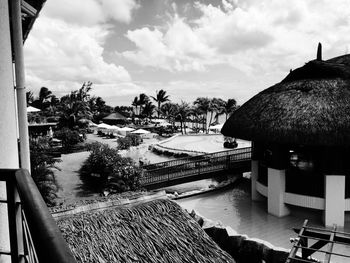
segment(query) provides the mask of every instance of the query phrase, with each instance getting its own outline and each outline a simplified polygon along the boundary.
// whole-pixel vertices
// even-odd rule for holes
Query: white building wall
[[[2,0],[0,2],[0,110],[1,114],[0,119],[0,169],[9,168],[18,168],[19,166],[16,125],[16,121],[15,98],[13,80],[11,42],[10,36],[9,11],[8,1]],[[2,250],[9,251],[8,218],[7,217],[7,208],[6,204],[0,204],[0,249]],[[5,183],[0,182],[0,199],[6,199]]]
[[[268,212],[273,215],[280,217],[285,216],[289,214],[289,210],[284,201],[285,185],[285,170],[279,170],[271,168],[268,168]]]
[[[340,227],[344,227],[345,213],[345,175],[325,175],[325,203],[324,222],[326,226],[332,226],[335,224]]]

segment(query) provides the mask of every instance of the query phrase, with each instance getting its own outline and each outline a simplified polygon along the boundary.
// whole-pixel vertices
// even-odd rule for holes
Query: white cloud
[[[210,65],[226,64],[239,69],[251,76],[272,71],[285,72],[286,69],[302,65],[306,61],[314,58],[318,41],[323,42],[325,56],[341,55],[348,46],[350,39],[348,32],[350,21],[350,11],[347,0],[325,1],[314,0],[310,1],[298,0],[293,1],[283,0],[263,0],[259,1],[241,0],[223,0],[221,6],[206,5],[196,1],[193,8],[202,13],[197,19],[179,18],[175,8],[175,13],[166,26],[159,29],[152,29],[145,27],[128,31],[126,37],[136,45],[136,49],[123,52],[124,57],[138,64],[173,71],[206,71]]]
[[[132,11],[140,7],[139,6],[134,0],[100,0],[102,7],[103,12],[106,16],[107,19],[112,19],[126,23],[130,22],[132,18]]]
[[[46,86],[61,95],[66,92],[79,88],[84,81],[91,81],[95,84],[102,85],[116,85],[120,83],[130,82],[131,78],[127,70],[123,67],[114,63],[106,62],[103,56],[104,50],[104,46],[112,29],[112,25],[105,23],[111,19],[126,23],[131,21],[131,11],[138,7],[134,0],[117,1],[101,0],[62,0],[58,1],[50,0],[45,6],[42,13],[37,21],[26,42],[25,47],[27,82],[27,87],[33,90],[37,90],[42,86]]]
[[[192,28],[182,19],[175,15],[171,24],[170,23],[168,29],[164,34],[157,28],[152,30],[146,27],[127,32],[126,37],[136,45],[137,50],[133,51],[126,51],[122,53],[124,57],[136,63],[146,66],[151,66],[164,69],[171,71],[204,71],[206,63],[210,57],[214,55],[215,53],[214,49],[208,47],[202,39],[194,33]]]
[[[53,18],[60,19],[72,24],[77,24],[85,26],[89,26],[107,22],[110,20],[114,20],[119,22],[128,23],[132,20],[132,12],[139,7],[135,0],[50,0],[45,5],[43,11],[44,15]]]
[[[113,64],[105,62],[102,56],[103,50],[103,44],[108,33],[108,29],[99,26],[93,27],[81,27],[65,23],[62,20],[50,19],[43,17],[40,22],[36,26],[25,45],[26,55],[26,66],[29,70],[29,73],[41,78],[54,81],[62,81],[60,80],[75,81],[90,80],[96,83],[111,83],[130,80],[129,74],[123,67]]]

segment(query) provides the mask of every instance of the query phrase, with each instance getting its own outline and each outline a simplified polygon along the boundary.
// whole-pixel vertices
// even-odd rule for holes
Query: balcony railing
[[[0,193],[0,201],[1,209],[0,216],[5,217],[1,212],[7,211],[8,217],[8,233],[0,233],[0,238],[9,244],[9,250],[5,251],[0,251],[0,260],[2,262],[1,258],[8,259],[3,261],[12,263],[23,262],[45,262],[70,263],[76,262],[72,254],[64,240],[58,228],[38,190],[32,178],[28,172],[24,170],[0,170],[0,183],[5,185],[6,190]],[[5,196],[1,195],[4,192]]]

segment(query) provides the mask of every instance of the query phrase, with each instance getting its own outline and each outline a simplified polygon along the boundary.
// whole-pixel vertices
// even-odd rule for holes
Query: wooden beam
[[[23,0],[21,2],[21,8],[22,12],[26,14],[31,17],[35,17],[37,13],[37,10],[25,1]]]

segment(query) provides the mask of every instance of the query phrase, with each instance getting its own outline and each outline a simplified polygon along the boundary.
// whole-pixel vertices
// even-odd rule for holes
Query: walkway
[[[141,182],[143,186],[151,189],[153,188],[164,187],[176,184],[198,180],[204,179],[210,177],[213,173],[217,174],[223,172],[232,171],[236,173],[241,173],[250,171],[251,147],[225,151],[210,154],[206,154],[198,156],[185,158],[144,166],[144,175]]]

